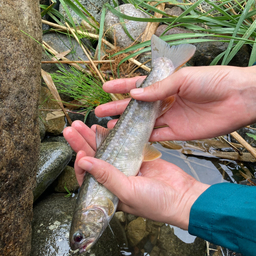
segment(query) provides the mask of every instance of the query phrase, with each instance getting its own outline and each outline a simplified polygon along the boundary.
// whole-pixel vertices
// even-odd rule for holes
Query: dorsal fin
[[[108,135],[110,131],[110,130],[99,125],[96,125],[96,148],[98,149],[102,143]]]
[[[154,60],[160,57],[165,57],[171,60],[174,66],[175,70],[175,71],[182,66],[194,55],[196,48],[194,45],[188,44],[183,44],[170,47],[167,43],[158,37],[154,35],[153,35],[151,39],[151,48],[152,62],[153,64]]]
[[[148,144],[145,145],[144,152],[143,151],[144,156],[143,161],[152,161],[157,159],[161,157],[162,155],[162,153],[148,143]]]

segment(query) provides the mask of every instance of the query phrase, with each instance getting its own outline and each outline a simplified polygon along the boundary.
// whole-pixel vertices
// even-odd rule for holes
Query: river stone
[[[64,143],[54,142],[49,142],[45,143],[41,143],[40,148],[40,153],[38,165],[38,170],[36,178],[36,182],[37,184],[34,190],[34,200],[36,200],[45,190],[60,174],[69,162],[72,156],[72,151],[70,146]]]
[[[197,237],[193,243],[186,243],[179,239],[174,233],[174,232],[173,228],[168,225],[164,225],[160,228],[160,232],[158,234],[158,238],[156,244],[160,249],[160,255],[163,256],[170,256],[168,255],[177,256],[196,256],[205,255],[206,245],[205,241],[202,239]]]
[[[60,175],[56,181],[56,183],[54,187],[54,190],[57,192],[66,192],[68,191],[64,188],[66,187],[70,192],[75,192],[77,191],[79,187],[76,177],[74,168],[69,166],[66,166],[66,167]]]
[[[188,33],[193,33],[193,31],[190,31],[190,30],[179,27],[175,27],[170,29],[163,35],[181,34]],[[160,25],[157,29],[155,33],[159,38],[165,31],[168,26],[166,25]]]
[[[113,1],[111,0],[96,0],[98,1],[79,0],[79,1],[92,16],[99,22],[100,22],[102,7],[103,9],[103,5],[107,3],[114,7]],[[77,15],[73,10],[68,7],[68,8],[73,19],[76,25],[80,24],[82,20],[82,18]],[[62,15],[66,18],[68,18],[67,14],[66,14],[65,10],[61,4],[59,10]],[[76,4],[73,0],[74,4]]]
[[[69,244],[69,232],[76,200],[76,197],[64,197],[68,194],[60,193],[52,194],[35,203],[34,208],[34,213],[32,231],[32,249],[31,256],[56,256],[79,255],[71,251]],[[110,223],[112,231],[108,227],[98,241],[87,255],[90,256],[100,256],[104,255],[111,256],[119,256],[124,255],[120,252],[125,240],[124,233],[117,220],[114,217]]]
[[[52,112],[48,110],[59,110],[60,108],[59,104],[56,101],[48,88],[42,86],[41,89],[39,104],[39,116],[42,120],[45,126],[46,132],[56,135],[57,135],[61,134],[65,126],[65,120],[64,116],[49,120],[45,120],[47,119],[47,114]]]
[[[40,140],[38,122],[38,110],[37,112],[40,84],[41,45],[37,42],[41,42],[41,18],[39,8],[39,1],[29,0],[20,1],[16,0],[6,0],[0,2],[0,29],[1,33],[0,42],[0,147],[0,226],[1,233],[0,238],[0,256],[25,256],[30,254],[31,246],[31,228],[33,197],[33,189],[35,185],[36,166],[39,152],[39,146]],[[26,33],[31,36],[25,35],[22,31]]]
[[[116,44],[122,48],[125,48],[131,45],[133,42],[125,32],[123,29],[121,24],[119,18],[112,13],[113,12],[108,11],[105,18],[105,29],[109,38],[112,42],[114,41],[114,37],[116,37]],[[124,20],[125,24],[128,31],[131,36],[134,40],[140,40],[140,38],[139,38],[146,28],[147,24],[147,22],[141,22],[129,20]],[[130,4],[123,4],[118,7],[114,8],[118,11],[126,15],[139,18],[147,18],[148,16],[143,12],[138,9],[135,8],[134,5]]]
[[[146,219],[142,218],[143,217],[138,217],[138,218],[130,222],[127,227],[127,236],[130,242],[131,246],[136,246],[142,239],[148,235],[148,232],[146,228]]]

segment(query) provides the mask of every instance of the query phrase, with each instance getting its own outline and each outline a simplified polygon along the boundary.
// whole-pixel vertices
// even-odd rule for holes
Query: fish
[[[128,105],[112,130],[110,130],[97,125],[96,132],[96,144],[97,148],[95,158],[103,160],[109,163],[128,176],[134,176],[138,174],[141,165],[143,161],[152,161],[162,156],[161,153],[149,143],[149,139],[154,127],[156,119],[170,109],[176,99],[174,95],[162,101],[147,102],[131,99]],[[116,210],[119,199],[101,184],[97,182],[91,174],[86,173],[81,187],[78,196],[72,220],[69,239],[72,250],[79,250],[80,253],[88,251],[98,240],[108,225]],[[194,54],[196,47],[190,44],[184,44],[170,47],[166,42],[154,35],[151,39],[152,70],[144,81],[138,80],[135,87],[143,88],[166,78],[186,63]]]

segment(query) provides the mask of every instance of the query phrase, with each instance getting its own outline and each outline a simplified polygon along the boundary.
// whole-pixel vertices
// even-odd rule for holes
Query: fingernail
[[[89,172],[89,170],[90,172],[93,166],[92,163],[86,160],[80,159],[79,163],[78,161],[78,166],[83,169]]]
[[[133,95],[136,96],[142,94],[144,92],[144,88],[135,88],[137,89],[133,89],[129,92]]]

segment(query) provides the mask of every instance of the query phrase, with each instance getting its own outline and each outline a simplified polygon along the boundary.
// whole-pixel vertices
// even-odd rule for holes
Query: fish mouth
[[[87,240],[82,246],[83,247],[79,249],[79,251],[80,253],[88,251],[92,246],[94,244],[95,240],[96,239],[89,239],[91,240]]]

